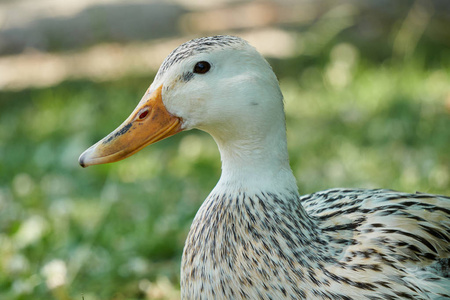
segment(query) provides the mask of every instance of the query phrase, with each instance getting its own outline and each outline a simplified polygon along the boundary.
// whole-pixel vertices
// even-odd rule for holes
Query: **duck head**
[[[192,40],[178,47],[165,59],[152,83],[133,112],[117,129],[88,149],[79,157],[79,164],[84,167],[92,165],[115,162],[130,156],[146,146],[184,130],[196,128],[210,133],[218,144],[229,144],[239,140],[245,144],[250,140],[265,140],[275,128],[281,127],[284,132],[284,116],[282,98],[277,79],[270,66],[260,54],[244,40],[230,36],[216,36]]]

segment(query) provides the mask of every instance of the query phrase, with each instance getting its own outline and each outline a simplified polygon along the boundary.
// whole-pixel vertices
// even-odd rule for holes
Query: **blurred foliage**
[[[110,82],[69,81],[50,88],[0,92],[0,299],[177,299],[181,253],[190,224],[198,208],[220,176],[220,158],[214,142],[207,134],[197,131],[185,132],[158,143],[119,163],[81,169],[76,161],[81,152],[111,131],[128,116],[149,84],[152,78],[132,77]],[[314,36],[308,42],[308,48],[302,54],[282,60],[270,59],[285,95],[289,147],[291,163],[302,194],[333,187],[381,187],[411,192],[415,191],[450,194],[450,117],[450,54],[447,48],[425,39],[415,47],[414,54],[392,53],[394,39],[384,35],[388,42],[356,40],[342,26],[339,32],[314,45]],[[318,30],[319,37],[322,24],[318,23],[311,31]]]

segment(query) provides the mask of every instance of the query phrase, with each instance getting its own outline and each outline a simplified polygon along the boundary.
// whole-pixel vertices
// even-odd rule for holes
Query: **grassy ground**
[[[82,169],[77,165],[77,158],[82,151],[119,125],[133,109],[151,81],[151,77],[138,77],[103,83],[84,81],[66,82],[54,87],[0,93],[0,299],[177,299],[181,251],[192,219],[199,206],[220,176],[220,159],[214,141],[202,132],[186,132],[158,143],[119,163]],[[380,187],[412,192],[418,191],[450,195],[450,121],[449,117],[450,89],[450,70],[446,64],[429,63],[425,57],[417,56],[406,59],[377,61],[365,59],[365,54],[353,46],[343,43],[332,46],[316,59],[302,57],[281,61],[271,61],[279,77],[286,103],[288,135],[292,168],[297,176],[300,192],[307,193],[333,187]]]

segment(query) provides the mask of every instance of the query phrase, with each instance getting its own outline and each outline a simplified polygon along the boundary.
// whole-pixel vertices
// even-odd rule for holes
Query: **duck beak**
[[[83,167],[114,162],[127,158],[147,146],[151,144],[173,135],[181,131],[181,118],[171,115],[164,106],[162,99],[162,85],[149,95],[144,97],[132,113],[117,129],[82,153],[79,159],[79,164]]]

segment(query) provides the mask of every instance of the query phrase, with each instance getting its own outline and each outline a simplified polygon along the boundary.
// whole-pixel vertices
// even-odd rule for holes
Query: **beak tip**
[[[80,160],[78,161],[81,167],[86,168],[87,167],[82,160]]]
[[[86,168],[87,166],[85,163],[85,159],[84,154],[85,153],[81,154],[78,160],[78,164],[79,163],[81,167]]]
[[[82,153],[79,158],[78,161],[81,167],[85,168],[91,165],[92,165],[92,155],[93,149],[95,145],[93,145]]]

